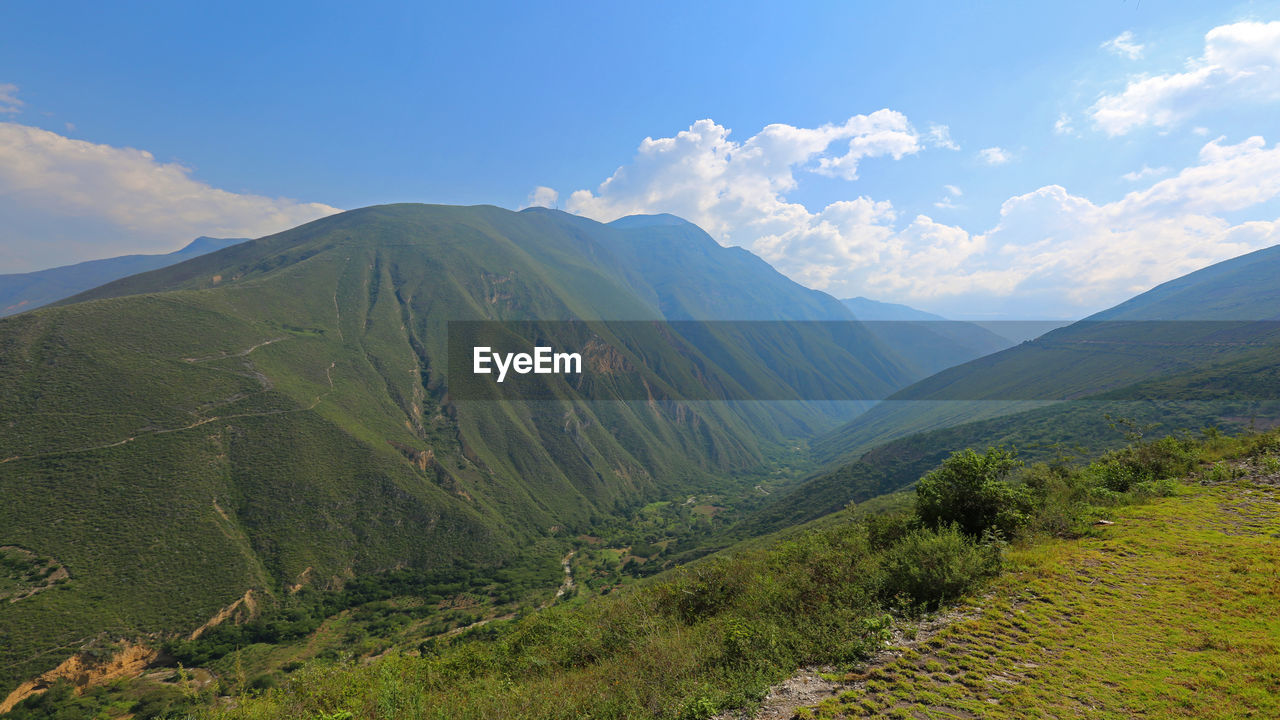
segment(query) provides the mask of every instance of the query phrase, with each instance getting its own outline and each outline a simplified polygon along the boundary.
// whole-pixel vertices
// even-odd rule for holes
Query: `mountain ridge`
[[[0,317],[44,306],[123,277],[177,263],[183,260],[244,242],[246,238],[214,238],[201,236],[178,250],[164,254],[134,254],[88,261],[26,273],[0,275]]]

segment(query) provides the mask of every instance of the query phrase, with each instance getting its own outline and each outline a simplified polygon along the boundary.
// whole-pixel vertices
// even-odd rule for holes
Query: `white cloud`
[[[1126,173],[1121,177],[1130,182],[1137,182],[1144,179],[1165,174],[1170,170],[1166,167],[1152,168],[1144,164],[1140,170]]]
[[[559,195],[558,191],[552,188],[543,186],[537,186],[528,196],[526,204],[522,205],[520,209],[535,207],[553,208],[557,206]]]
[[[1130,81],[1122,92],[1102,97],[1089,109],[1095,126],[1110,136],[1122,135],[1144,126],[1169,127],[1205,108],[1229,106],[1234,103],[1275,101],[1280,98],[1280,21],[1267,23],[1243,22],[1213,28],[1205,35],[1205,48],[1201,57],[1189,60],[1185,72],[1137,77]]]
[[[997,146],[980,150],[978,154],[980,159],[985,163],[993,166],[1005,164],[1012,160],[1012,155],[1009,151]]]
[[[1056,134],[1065,135],[1074,135],[1075,131],[1070,116],[1065,113],[1061,113],[1054,125],[1054,130]]]
[[[1116,37],[1106,42],[1102,43],[1100,47],[1120,56],[1126,57],[1131,60],[1135,60],[1142,57],[1144,46],[1135,42],[1133,33],[1130,31],[1125,31]]]
[[[963,196],[963,192],[958,186],[947,184],[942,187],[946,193],[941,199],[933,203],[934,207],[942,209],[957,209],[963,206],[956,203],[955,199]]]
[[[842,296],[859,295],[918,304],[942,311],[962,305],[966,313],[987,311],[1021,316],[1074,317],[1111,305],[1154,285],[1203,266],[1280,241],[1280,219],[1231,223],[1219,215],[1257,206],[1280,197],[1280,150],[1255,137],[1231,146],[1220,139],[1206,144],[1194,165],[1110,203],[1096,203],[1054,184],[1006,200],[997,225],[980,234],[922,215],[903,219],[890,202],[860,196],[812,210],[785,197],[798,184],[795,172],[820,162],[823,150],[816,131],[774,125],[740,143],[729,139],[729,131],[707,119],[670,138],[645,139],[633,161],[617,170],[594,191],[578,190],[569,197],[568,210],[606,221],[632,213],[672,212],[700,225],[723,244],[745,246],[800,283]],[[947,207],[963,194],[958,187],[947,186],[938,207]]]
[[[150,152],[71,139],[43,129],[12,123],[0,123],[0,215],[7,219],[0,236],[0,272],[15,272],[132,252],[168,252],[198,236],[255,237],[276,232],[340,211],[327,205],[229,192],[192,179],[190,169],[176,163],[161,163]]]
[[[729,139],[730,131],[707,118],[668,138],[644,138],[632,163],[618,169],[593,192],[581,189],[572,193],[566,205],[570,211],[606,221],[638,212],[672,212],[699,224],[719,238],[730,243],[737,232],[753,236],[769,233],[772,228],[789,227],[804,207],[783,201],[782,195],[798,186],[794,172],[798,169],[854,180],[860,158],[879,156],[901,157],[920,151],[919,137],[903,114],[885,109],[866,115],[855,115],[841,125],[830,124],[811,129],[773,123],[741,143]],[[840,154],[827,153],[829,146],[848,141]]]
[[[20,112],[24,102],[17,97],[18,86],[11,83],[0,83],[0,114],[15,114]]]
[[[938,124],[930,124],[927,136],[930,144],[934,147],[952,150],[961,150],[960,146],[951,138],[949,126]]]

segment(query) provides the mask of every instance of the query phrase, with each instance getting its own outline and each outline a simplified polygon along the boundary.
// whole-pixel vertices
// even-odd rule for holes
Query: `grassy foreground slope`
[[[917,718],[1280,718],[1280,535],[1280,463],[1246,466],[1251,476],[1207,486],[1188,486],[1177,496],[1119,510],[1112,524],[1093,537],[1016,548],[1005,554],[1009,571],[987,592],[950,610],[952,623],[925,641],[905,643],[871,666],[849,674],[839,697],[798,713],[801,718],[870,717]]]
[[[763,545],[694,563],[678,572],[578,607],[561,606],[422,649],[421,655],[391,654],[371,662],[312,663],[278,686],[208,710],[216,718],[707,718],[726,711],[750,715],[775,683],[803,665],[823,666],[852,685],[841,695],[808,714],[890,713],[900,717],[1061,716],[1123,717],[1140,710],[1152,717],[1274,717],[1277,668],[1277,551],[1273,536],[1280,526],[1275,482],[1280,470],[1280,438],[1275,433],[1233,441],[1210,434],[1203,443],[1173,439],[1140,443],[1081,467],[1035,465],[1019,471],[1006,452],[958,454],[927,479],[934,490],[958,479],[966,499],[988,507],[962,520],[990,518],[980,540],[953,525],[931,524],[919,497],[914,517],[845,518]],[[917,632],[920,608],[934,608],[961,599],[951,630],[884,655],[884,648]],[[1009,548],[992,539],[986,528],[1005,527],[1019,539]],[[1002,567],[1007,571],[983,592],[983,582]],[[1241,471],[1266,478],[1235,483]]]

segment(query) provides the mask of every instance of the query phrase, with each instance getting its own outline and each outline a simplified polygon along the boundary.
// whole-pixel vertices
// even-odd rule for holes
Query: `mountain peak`
[[[840,300],[844,305],[849,308],[859,320],[892,321],[942,321],[947,319],[941,316],[916,309],[906,305],[878,301],[859,296]]]
[[[674,226],[696,226],[692,223],[680,217],[667,213],[657,214],[638,214],[626,216],[615,220],[607,224],[616,228],[669,227]]]
[[[232,245],[247,241],[249,238],[215,238],[201,235],[176,252],[184,254],[195,255],[208,253],[228,247]]]

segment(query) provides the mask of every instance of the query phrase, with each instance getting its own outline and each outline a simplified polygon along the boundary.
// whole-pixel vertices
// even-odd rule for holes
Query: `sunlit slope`
[[[339,584],[345,576],[400,566],[433,567],[458,562],[500,563],[537,538],[581,529],[626,507],[760,464],[762,447],[830,422],[826,413],[798,401],[782,407],[680,401],[696,391],[748,382],[777,395],[813,376],[878,393],[900,385],[905,374],[878,348],[829,344],[809,358],[766,334],[732,357],[742,365],[728,372],[706,355],[735,345],[727,340],[654,342],[643,323],[600,330],[621,348],[650,347],[650,356],[628,356],[656,395],[651,401],[609,401],[608,386],[589,403],[566,382],[552,401],[532,403],[465,402],[451,398],[446,371],[447,322],[454,319],[662,319],[663,293],[628,260],[626,233],[561,213],[408,205],[352,211],[100,288],[59,306],[0,320],[0,427],[0,540],[55,559],[69,571],[69,582],[0,608],[3,687],[55,664],[87,636],[191,629],[252,588],[265,602],[294,583]],[[762,283],[789,284],[775,273]]]

